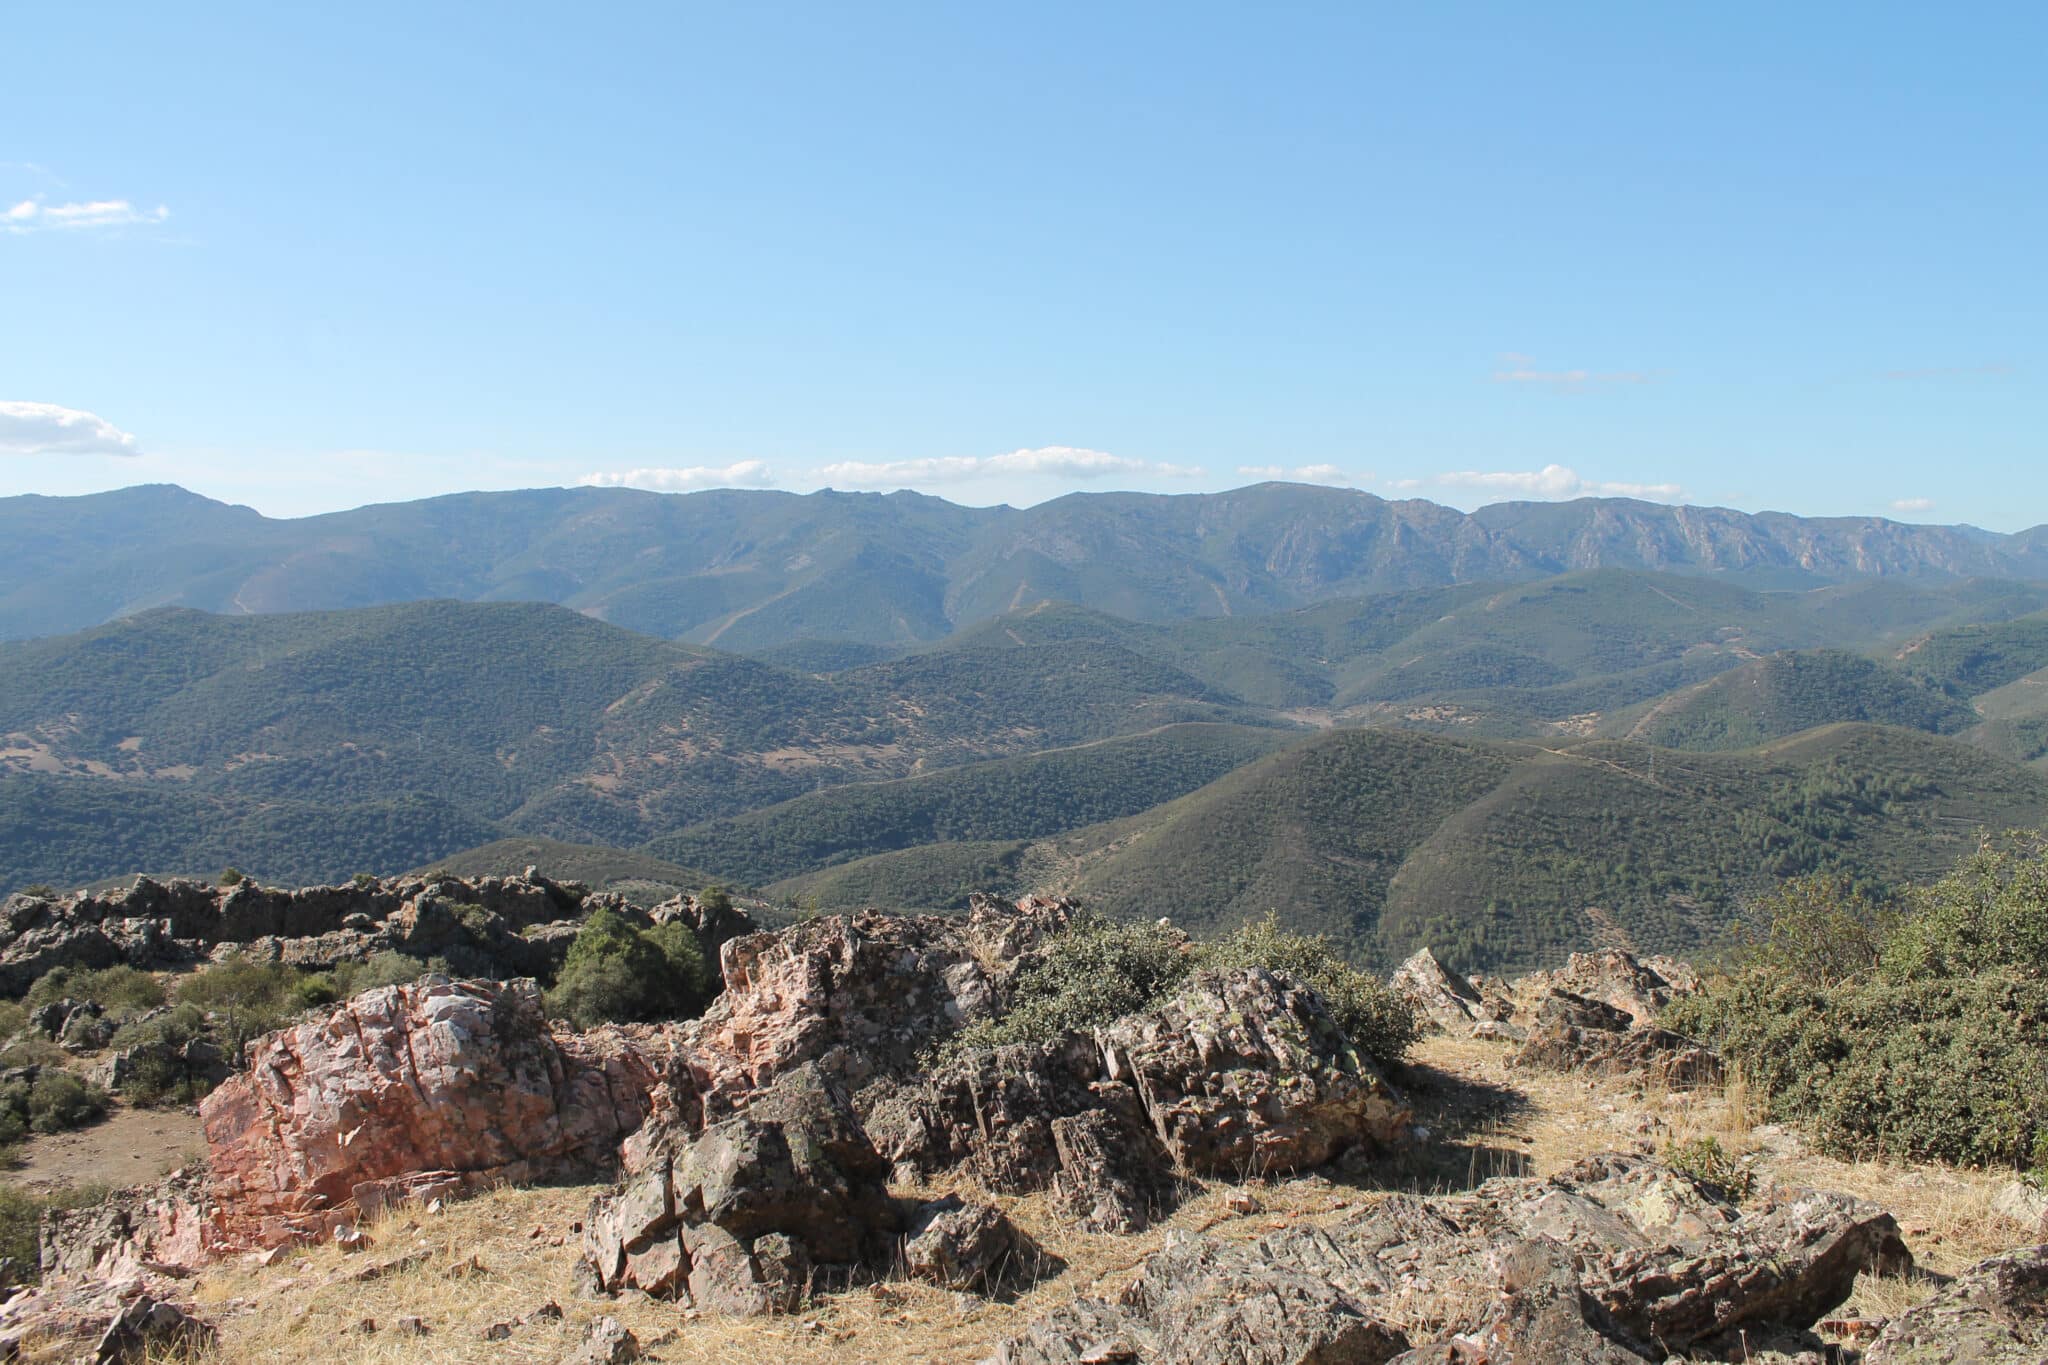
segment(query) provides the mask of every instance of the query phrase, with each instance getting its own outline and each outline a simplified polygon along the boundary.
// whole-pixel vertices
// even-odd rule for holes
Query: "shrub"
[[[233,867],[227,867],[219,874],[218,884],[225,887],[232,887],[242,884],[246,879],[245,874]]]
[[[123,965],[97,970],[59,967],[46,973],[31,986],[22,1003],[30,1010],[66,998],[97,1003],[111,1013],[140,1013],[165,1003],[165,991],[154,975]]]
[[[452,974],[446,959],[432,958],[423,961],[394,950],[382,950],[361,963],[341,963],[324,976],[331,987],[331,1000],[347,999],[366,991],[386,986],[409,985],[430,973]]]
[[[548,1002],[550,1010],[584,1028],[599,1023],[688,1017],[701,1012],[709,997],[708,976],[701,950],[689,928],[678,923],[643,932],[610,910],[599,909],[585,923],[570,948]]]
[[[193,1005],[211,1017],[226,1054],[236,1058],[249,1041],[282,1026],[311,1003],[302,990],[307,975],[283,964],[259,962],[238,953],[179,982],[174,993],[177,1003]]]
[[[1835,875],[1817,874],[1790,880],[1752,906],[1733,960],[1737,969],[1795,976],[1828,985],[1871,973],[1877,968],[1887,937],[1897,930],[1899,911],[1872,901],[1845,879]]]
[[[47,1068],[39,1072],[28,1093],[28,1124],[34,1132],[45,1134],[67,1131],[96,1121],[105,1115],[108,1100],[104,1092],[69,1073]]]
[[[2036,836],[2015,836],[1986,844],[1938,882],[1909,893],[1905,915],[1876,914],[1837,887],[1808,883],[1775,903],[1791,923],[1772,927],[1763,941],[1776,947],[1738,959],[1743,965],[1700,995],[1674,1003],[1659,1022],[1713,1044],[1740,1067],[1776,1119],[1802,1125],[1823,1148],[1843,1155],[1930,1158],[1964,1163],[2025,1165],[2048,1148],[2048,861]],[[1843,947],[1825,942],[1829,934],[1865,936]]]
[[[1902,920],[1883,948],[1883,969],[1894,979],[1966,976],[2004,968],[2035,977],[2048,975],[2048,835],[2013,834],[2000,841],[1986,840],[1947,876],[1910,894],[1912,915]]]
[[[1707,1135],[1686,1141],[1667,1144],[1662,1154],[1664,1163],[1673,1170],[1712,1188],[1738,1203],[1754,1193],[1756,1178],[1754,1171],[1727,1151],[1715,1136]]]
[[[42,1067],[31,1081],[17,1078],[0,1087],[0,1145],[9,1146],[24,1139],[30,1133],[48,1134],[67,1131],[96,1121],[105,1115],[108,1099],[103,1091],[56,1067]]]
[[[133,1103],[145,1106],[192,1103],[211,1089],[210,1078],[185,1064],[185,1048],[210,1036],[205,1015],[197,1006],[187,1001],[162,1014],[127,1025],[114,1036],[113,1047],[132,1051],[120,1092]]]
[[[10,1185],[0,1185],[0,1268],[0,1288],[33,1281],[37,1278],[40,1249],[39,1228],[44,1206],[43,1201]]]
[[[30,1034],[11,1043],[0,1053],[0,1069],[39,1067],[64,1067],[69,1057],[57,1044],[37,1034]]]
[[[952,1049],[1050,1041],[1072,1031],[1098,1027],[1145,1008],[1177,988],[1197,965],[1190,946],[1181,933],[1155,925],[1118,923],[1093,915],[1082,915],[1047,943],[1040,958],[1020,971],[1010,1008],[1000,1019],[982,1020],[957,1033],[947,1046]]]

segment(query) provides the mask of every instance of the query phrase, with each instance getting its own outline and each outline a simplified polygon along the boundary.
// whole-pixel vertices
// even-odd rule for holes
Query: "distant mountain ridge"
[[[17,551],[0,562],[0,640],[65,633],[162,605],[233,614],[326,610],[432,599],[550,601],[644,633],[745,652],[818,639],[906,647],[1042,601],[1064,601],[1140,622],[1267,613],[1343,597],[1480,582],[1522,582],[1582,569],[1621,568],[1728,577],[1750,587],[1799,588],[1861,580],[2048,579],[2048,526],[2010,535],[1867,518],[1812,518],[1612,499],[1498,504],[1468,514],[1422,500],[1391,501],[1357,490],[1269,482],[1218,494],[1076,493],[1025,509],[964,507],[922,494],[719,490],[677,495],[595,487],[468,493],[281,521],[161,484],[75,498],[0,498],[0,534]]]

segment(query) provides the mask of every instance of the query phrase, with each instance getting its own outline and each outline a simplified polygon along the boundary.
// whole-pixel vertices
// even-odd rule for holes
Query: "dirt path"
[[[88,1185],[128,1186],[145,1183],[189,1161],[204,1151],[204,1139],[198,1115],[184,1109],[136,1109],[123,1106],[114,1108],[103,1122],[67,1133],[31,1137],[20,1149],[21,1165],[1,1176],[9,1184],[40,1193]]]

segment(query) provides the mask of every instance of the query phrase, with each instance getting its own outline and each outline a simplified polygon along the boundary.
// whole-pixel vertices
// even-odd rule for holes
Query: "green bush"
[[[423,960],[392,950],[383,950],[361,963],[341,963],[322,976],[330,991],[330,1001],[349,999],[366,991],[386,986],[409,985],[430,973],[452,974],[447,960],[438,957]]]
[[[1755,1190],[1756,1178],[1754,1171],[1727,1151],[1715,1136],[1707,1135],[1687,1141],[1667,1144],[1662,1155],[1664,1163],[1670,1168],[1703,1184],[1714,1187],[1737,1202],[1747,1199]]]
[[[548,1003],[550,1010],[584,1028],[599,1023],[690,1017],[702,1011],[712,992],[701,948],[687,926],[676,923],[641,931],[613,912],[600,909],[587,920],[569,949]]]
[[[47,972],[30,987],[22,1002],[30,1010],[66,998],[97,1003],[111,1013],[140,1013],[165,1003],[164,988],[152,974],[123,965],[99,970],[59,967]]]
[[[39,1073],[29,1091],[28,1102],[29,1127],[36,1133],[47,1134],[61,1132],[84,1126],[103,1117],[107,1107],[107,1098],[104,1092],[67,1072],[45,1069]]]
[[[1020,971],[1010,1008],[1001,1018],[980,1021],[957,1034],[949,1046],[956,1049],[1053,1040],[1069,1032],[1102,1026],[1152,1005],[1175,990],[1198,965],[1184,934],[1151,924],[1126,924],[1084,914],[1048,942],[1040,959]]]
[[[207,1075],[195,1073],[184,1063],[183,1052],[190,1044],[210,1037],[205,1015],[197,1006],[187,1001],[162,1014],[124,1026],[114,1037],[113,1047],[133,1051],[120,1092],[132,1103],[144,1106],[191,1103],[202,1097],[211,1087]]]
[[[1829,985],[1868,974],[1877,968],[1887,937],[1898,929],[1898,910],[1873,901],[1844,878],[1834,874],[1815,874],[1790,880],[1760,900],[1749,910],[1733,958],[1739,970],[1791,975]]]
[[[95,1122],[106,1114],[107,1102],[105,1092],[56,1067],[42,1067],[31,1081],[17,1079],[0,1086],[0,1146],[12,1146],[32,1133],[47,1134],[67,1131]]]
[[[2037,835],[1988,841],[1947,876],[1908,895],[1905,914],[1876,911],[1827,882],[1796,884],[1773,903],[1785,918],[1762,939],[1768,950],[1739,956],[1737,970],[1711,983],[1707,993],[1674,1003],[1659,1022],[1718,1047],[1765,1099],[1773,1118],[1802,1125],[1824,1149],[1845,1155],[1926,1158],[1985,1165],[2026,1165],[2048,1148],[2048,854]]]
[[[1999,841],[1987,840],[1943,879],[1909,894],[1912,913],[1902,920],[1884,947],[1883,968],[1893,979],[1955,977],[2006,969],[2037,978],[2048,974],[2048,836],[2015,833]]]
[[[286,1025],[294,1016],[318,1001],[307,998],[307,974],[281,963],[260,962],[237,953],[178,982],[173,996],[177,1003],[192,1005],[211,1017],[220,1042],[230,1059],[238,1056],[248,1041]]]
[[[1409,1004],[1377,979],[1349,965],[1323,937],[1285,932],[1273,916],[1244,925],[1218,941],[1197,945],[1172,928],[1145,923],[1125,924],[1086,914],[1048,942],[1040,959],[1020,972],[1011,1007],[1001,1018],[976,1022],[947,1041],[946,1050],[1052,1040],[1073,1031],[1097,1028],[1159,1003],[1177,991],[1195,971],[1256,967],[1280,973],[1320,994],[1354,1048],[1383,1063],[1398,1062],[1419,1035],[1419,1021]]]
[[[35,1280],[39,1264],[40,1244],[40,1220],[45,1206],[42,1200],[10,1185],[0,1184],[0,1258],[4,1258],[6,1273],[0,1275],[0,1289]]]
[[[67,1054],[55,1043],[44,1038],[39,1034],[31,1034],[13,1042],[0,1052],[0,1070],[33,1067],[63,1067],[69,1059]]]

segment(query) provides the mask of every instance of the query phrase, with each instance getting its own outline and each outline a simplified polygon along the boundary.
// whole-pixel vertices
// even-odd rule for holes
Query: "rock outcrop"
[[[1445,967],[1430,948],[1423,947],[1401,964],[1392,975],[1389,984],[1413,1005],[1425,1027],[1432,1031],[1457,1036],[1467,1036],[1475,1024],[1488,1017],[1481,994],[1472,982]]]
[[[1249,1244],[1178,1234],[1112,1299],[1082,1298],[1053,1312],[998,1349],[1002,1365],[1070,1365],[1087,1360],[1169,1362],[1252,1360],[1287,1365],[1332,1361],[1443,1361],[1658,1360],[1693,1349],[1714,1351],[1745,1327],[1806,1328],[1845,1299],[1862,1269],[1900,1270],[1910,1261],[1890,1215],[1844,1196],[1787,1190],[1753,1211],[1738,1210],[1684,1177],[1651,1163],[1607,1157],[1548,1181],[1499,1180],[1457,1197],[1392,1195],[1344,1221],[1324,1226],[1296,1225]]]
[[[700,1020],[689,1027],[681,1054],[687,1066],[670,1074],[666,1103],[685,1120],[699,1125],[740,1112],[779,1075],[813,1061],[850,1093],[913,1069],[928,1046],[962,1025],[1000,1012],[1018,972],[1032,960],[1041,942],[1071,919],[1072,903],[1053,899],[1030,899],[1013,908],[983,897],[966,918],[865,913],[806,921],[783,931],[733,936],[719,952],[725,991]]]
[[[1632,1074],[1674,1090],[1718,1083],[1723,1074],[1719,1057],[1695,1041],[1657,1026],[1654,1019],[1672,1000],[1701,990],[1699,975],[1686,965],[1664,957],[1639,958],[1619,948],[1573,954],[1562,969],[1534,973],[1507,986],[1485,989],[1449,970],[1426,947],[1404,962],[1389,981],[1434,1031],[1518,1043],[1517,1064],[1549,1070]]]
[[[214,1331],[187,1301],[159,1280],[127,1279],[63,1283],[20,1293],[0,1304],[0,1360],[63,1360],[140,1365],[142,1361],[184,1358],[213,1339]]]
[[[756,1314],[791,1310],[809,1286],[814,1270],[842,1283],[860,1265],[886,1260],[900,1226],[900,1215],[885,1186],[887,1166],[873,1148],[839,1085],[814,1063],[786,1075],[756,1098],[746,1114],[712,1123],[699,1134],[648,1155],[620,1194],[598,1200],[585,1224],[584,1256],[603,1292],[633,1289],[726,1313]]]
[[[1176,1171],[1223,1176],[1281,1173],[1321,1164],[1351,1148],[1384,1148],[1401,1141],[1412,1111],[1371,1062],[1351,1047],[1319,996],[1259,968],[1200,974],[1165,1003],[1092,1034],[966,1053],[945,1064],[922,1083],[898,1087],[871,1115],[870,1130],[904,1179],[922,1178],[965,1167],[987,1188],[1011,1194],[1053,1188],[1064,1211],[1095,1231],[1130,1231],[1172,1205]]]
[[[1986,1259],[1955,1278],[1931,1298],[1888,1323],[1865,1354],[1864,1365],[2039,1365],[2048,1359],[2048,1243],[2020,1249]]]
[[[458,982],[431,976],[414,985],[374,989],[316,1019],[252,1044],[248,1070],[217,1089],[201,1104],[217,1201],[252,1239],[266,1243],[315,1233],[422,1181],[458,1188],[493,1181],[527,1181],[611,1170],[618,1145],[645,1117],[656,1072],[645,1047],[620,1029],[556,1033],[546,1019],[539,990],[532,982]]]
[[[905,1270],[911,1276],[958,1292],[999,1293],[1011,1284],[1026,1284],[1058,1269],[1058,1264],[992,1204],[967,1202],[954,1194],[924,1205],[912,1215],[902,1241],[901,1259]]]
[[[126,891],[53,898],[16,893],[0,912],[0,994],[17,995],[54,967],[163,969],[201,963],[230,951],[319,970],[387,951],[445,960],[456,974],[493,977],[552,976],[583,918],[601,906],[641,924],[680,918],[691,924],[713,957],[724,940],[752,930],[751,920],[729,907],[708,910],[687,896],[643,912],[613,893],[591,893],[579,884],[553,882],[531,869],[518,877],[406,877],[291,890],[270,889],[247,881],[231,887],[139,878]]]
[[[1700,977],[1689,965],[1664,956],[1639,957],[1620,948],[1570,954],[1563,969],[1531,974],[1515,983],[1516,993],[1525,999],[1541,1000],[1556,990],[1601,1002],[1628,1015],[1635,1026],[1649,1025],[1660,1011],[1674,999],[1701,991]]]
[[[1528,1025],[1526,1042],[1515,1055],[1516,1064],[1555,1071],[1583,1071],[1637,1075],[1675,1091],[1720,1083],[1724,1071],[1718,1055],[1691,1039],[1651,1024],[1637,1024],[1628,1013],[1603,1001],[1553,989],[1538,1007],[1534,1019]]]

